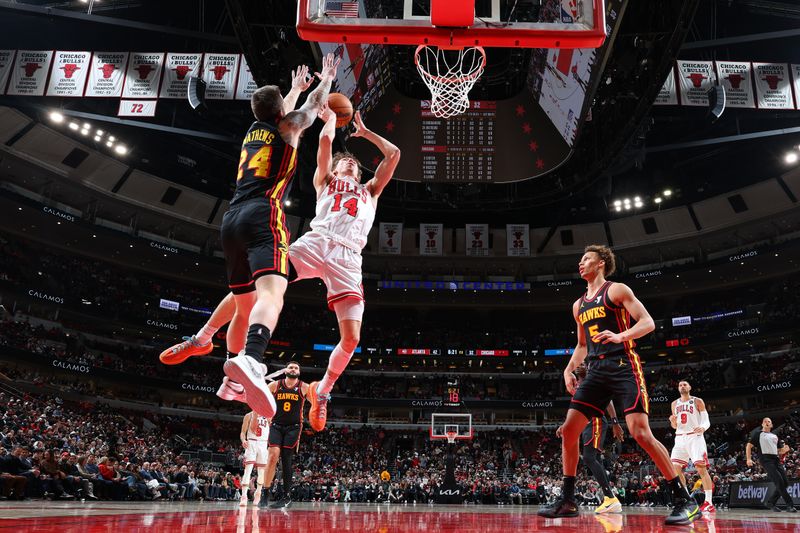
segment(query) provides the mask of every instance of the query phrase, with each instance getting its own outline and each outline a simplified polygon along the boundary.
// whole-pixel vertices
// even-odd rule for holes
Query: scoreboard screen
[[[461,401],[460,388],[457,380],[448,380],[447,385],[445,388],[443,398],[443,406],[450,407],[457,407],[461,405]]]

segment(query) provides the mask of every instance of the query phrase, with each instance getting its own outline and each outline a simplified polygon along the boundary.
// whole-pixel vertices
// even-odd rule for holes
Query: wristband
[[[614,425],[620,425],[619,420],[616,418],[612,418],[611,420],[611,424]]]

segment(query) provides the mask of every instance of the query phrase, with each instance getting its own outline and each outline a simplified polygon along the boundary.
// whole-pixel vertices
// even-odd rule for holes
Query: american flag
[[[358,1],[326,1],[325,8],[325,14],[330,17],[357,18],[359,14]]]

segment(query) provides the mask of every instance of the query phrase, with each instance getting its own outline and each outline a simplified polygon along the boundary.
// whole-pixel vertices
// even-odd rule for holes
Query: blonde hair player
[[[259,415],[250,410],[243,418],[240,434],[240,440],[245,450],[244,457],[244,473],[241,484],[242,492],[240,506],[246,506],[248,502],[248,491],[250,487],[251,476],[254,465],[257,469],[257,478],[254,492],[253,505],[258,506],[260,502],[265,479],[268,461],[268,454],[270,419]]]
[[[702,399],[690,395],[691,386],[687,381],[683,380],[678,383],[680,398],[672,402],[671,409],[670,424],[675,431],[675,442],[671,455],[671,459],[684,486],[686,486],[686,481],[683,471],[690,461],[694,464],[702,481],[705,495],[705,500],[700,508],[701,512],[712,512],[716,511],[712,501],[713,483],[708,472],[707,446],[703,434],[710,426],[709,416],[704,403]]]

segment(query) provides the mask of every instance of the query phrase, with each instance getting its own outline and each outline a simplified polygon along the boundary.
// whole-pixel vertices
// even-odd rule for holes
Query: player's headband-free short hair
[[[589,245],[585,247],[584,253],[594,252],[605,262],[604,269],[604,276],[607,277],[612,275],[616,269],[616,264],[615,255],[611,249],[605,245],[593,244],[595,245]]]

